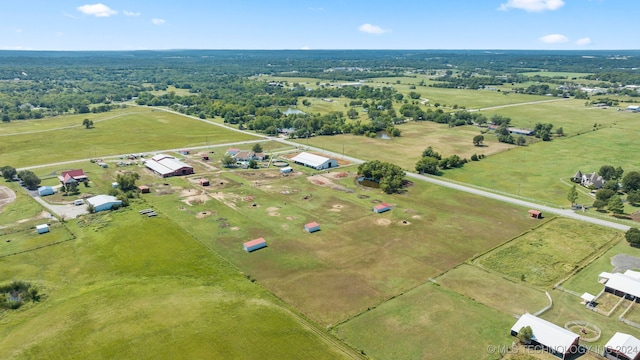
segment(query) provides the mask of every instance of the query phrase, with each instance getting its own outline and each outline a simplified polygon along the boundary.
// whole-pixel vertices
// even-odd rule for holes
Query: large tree
[[[16,169],[10,166],[5,166],[1,168],[2,177],[7,181],[12,181],[13,179],[17,174],[17,173]]]
[[[386,193],[392,193],[397,192],[402,188],[405,172],[397,165],[386,162],[382,162],[375,160],[358,165],[358,175],[360,175],[379,183],[382,190]]]
[[[423,157],[416,163],[415,168],[418,173],[425,173],[435,175],[438,171],[438,166],[439,162],[437,158],[427,156]]]
[[[637,205],[640,204],[640,192],[636,191],[632,191],[627,194],[627,202],[633,205]]]
[[[140,176],[137,172],[131,172],[129,173],[117,175],[116,181],[117,181],[119,189],[125,193],[133,190],[137,188],[135,183],[137,179],[138,180]]]
[[[18,173],[18,176],[25,186],[30,190],[35,190],[41,182],[41,179],[32,172],[28,170],[23,170]]]
[[[604,165],[599,169],[598,174],[603,177],[604,180],[610,180],[614,178],[616,174],[616,171],[614,167],[610,165]]]
[[[609,199],[608,204],[607,206],[609,211],[613,212],[615,214],[622,214],[624,211],[624,205],[620,197],[618,196],[614,196]]]
[[[257,143],[253,145],[252,150],[253,152],[258,153],[262,153],[263,151],[263,149],[260,143]]]
[[[484,136],[482,135],[476,135],[475,137],[474,135],[473,142],[474,146],[478,146],[482,145],[482,144],[484,140]]]
[[[517,335],[517,337],[521,344],[527,345],[531,343],[531,341],[533,338],[533,331],[531,327],[529,326],[525,326],[520,329]]]
[[[631,171],[624,176],[622,180],[622,184],[624,192],[636,191],[640,189],[640,172],[636,171]]]
[[[640,229],[636,228],[630,228],[625,234],[625,238],[630,244],[631,245],[635,247],[640,247]]]

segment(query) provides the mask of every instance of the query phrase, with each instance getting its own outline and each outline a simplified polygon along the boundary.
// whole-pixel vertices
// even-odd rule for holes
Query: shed
[[[316,222],[310,222],[312,223],[305,224],[304,227],[305,231],[309,232],[310,233],[315,232],[320,230],[320,227],[318,223]]]
[[[259,238],[243,243],[243,247],[245,251],[250,252],[263,248],[267,246],[265,239],[261,238]]]
[[[204,179],[204,178],[199,180],[199,184],[202,186],[210,186],[210,183],[208,179]]]
[[[581,295],[581,299],[587,304],[592,302],[595,300],[595,296],[587,292],[586,292]]]
[[[631,335],[623,333],[616,332],[612,338],[605,344],[605,349],[603,355],[606,359],[619,360],[640,360],[640,340]]]
[[[118,182],[112,182],[111,186],[113,187],[111,188],[118,188],[119,186]]]
[[[541,345],[547,351],[564,360],[568,355],[577,353],[579,350],[579,335],[572,332],[564,328],[542,319],[528,313],[524,313],[518,320],[511,329],[511,335],[516,336],[523,327],[529,326],[532,330],[533,334],[532,341],[535,345]]]
[[[139,185],[141,186],[138,186],[139,191],[142,193],[150,193],[150,189],[149,186],[143,185]]]
[[[543,218],[542,213],[541,211],[530,209],[528,212],[532,218],[538,219],[542,219]]]
[[[48,224],[40,224],[42,225],[37,225],[36,228],[38,234],[48,233],[49,232],[49,228]]]
[[[89,205],[93,206],[95,212],[109,210],[120,207],[122,205],[122,201],[113,196],[107,195],[99,195],[86,199],[86,201]]]
[[[209,160],[209,155],[206,153],[201,153],[200,156],[201,154],[201,159],[204,160]]]
[[[373,211],[376,213],[382,213],[391,210],[391,208],[389,204],[385,203],[381,203],[373,207]]]
[[[54,194],[54,192],[53,187],[49,186],[42,186],[38,188],[38,194],[41,196],[45,196]]]
[[[294,170],[290,167],[284,167],[280,169],[280,172],[283,174],[289,173],[293,171]]]

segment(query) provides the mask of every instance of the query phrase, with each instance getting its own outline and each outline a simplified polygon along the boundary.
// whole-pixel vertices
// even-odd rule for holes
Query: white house
[[[338,163],[336,160],[329,158],[305,152],[302,152],[291,159],[293,162],[309,167],[319,170],[337,167]]]

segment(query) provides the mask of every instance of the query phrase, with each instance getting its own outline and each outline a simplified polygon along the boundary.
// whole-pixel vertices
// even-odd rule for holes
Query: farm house
[[[65,185],[72,182],[83,182],[88,181],[88,178],[82,169],[75,169],[77,170],[63,171],[59,177],[58,178],[62,185]]]
[[[316,222],[310,222],[312,223],[305,224],[304,227],[305,231],[309,232],[310,233],[315,232],[320,230],[320,227],[318,223]]]
[[[542,212],[537,210],[532,210],[534,209],[528,211],[528,212],[532,218],[538,219],[542,219]]]
[[[98,195],[93,197],[86,199],[86,203],[93,206],[95,212],[110,210],[114,208],[120,207],[122,205],[122,201],[117,199],[113,196],[107,195]]]
[[[631,335],[623,333],[616,332],[610,340],[606,343],[603,355],[605,358],[613,360],[640,360],[640,340]]]
[[[250,252],[263,248],[267,246],[266,242],[263,238],[259,238],[243,243],[243,247],[245,251]]]
[[[42,186],[38,188],[38,194],[41,196],[45,196],[54,194],[54,191],[52,187],[50,186]]]
[[[192,174],[194,173],[193,167],[192,167],[173,157],[165,154],[159,154],[154,156],[150,159],[144,162],[145,166],[157,174],[163,177],[178,176]]]
[[[382,213],[391,210],[391,208],[389,204],[385,203],[381,203],[373,207],[373,211],[376,213]]]
[[[49,228],[48,224],[40,224],[42,225],[37,225],[36,228],[38,234],[48,233],[49,232]]]
[[[542,319],[528,313],[524,313],[518,320],[511,329],[511,335],[516,336],[523,327],[529,326],[532,330],[533,334],[532,341],[535,345],[542,345],[546,351],[564,360],[568,355],[575,354],[579,351],[579,335],[545,320]]]
[[[305,152],[302,152],[291,159],[293,162],[312,168],[319,170],[338,167],[337,161],[333,159]]]

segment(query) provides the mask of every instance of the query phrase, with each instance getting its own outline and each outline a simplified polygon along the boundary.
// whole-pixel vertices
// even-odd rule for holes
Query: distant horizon
[[[528,49],[522,48],[518,49],[478,48],[445,48],[423,49],[413,48],[399,49],[381,49],[336,48],[316,49],[287,49],[289,48],[275,49],[243,48],[170,48],[160,49],[129,49],[125,50],[111,49],[88,49],[84,50],[62,49],[0,49],[0,52],[101,52],[165,52],[196,51],[289,51],[304,52],[327,51],[408,51],[431,52],[452,51],[461,52],[466,51],[489,52],[572,52],[608,52],[612,51],[629,52],[640,52],[640,48],[636,49],[539,49]]]
[[[5,6],[0,14],[0,49],[34,51],[157,51],[183,49],[276,50],[407,50],[415,49],[470,50],[498,49],[511,50],[595,50],[616,51],[640,49],[640,38],[633,36],[628,24],[635,24],[640,10],[640,1],[626,1],[623,8],[611,0],[452,0],[444,1],[398,0],[391,4],[381,0],[280,0],[275,3],[255,0],[228,1],[216,0],[193,0],[183,3],[143,0],[109,0],[90,2],[83,0],[24,0],[11,6]]]

